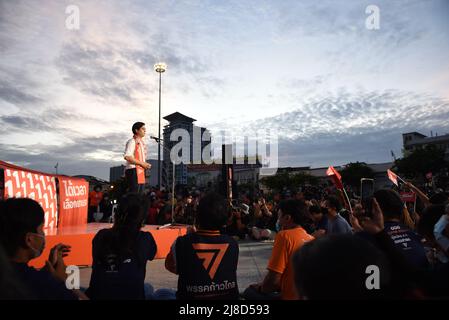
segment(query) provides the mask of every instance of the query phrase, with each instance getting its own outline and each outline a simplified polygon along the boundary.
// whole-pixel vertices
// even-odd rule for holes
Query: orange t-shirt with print
[[[275,239],[271,257],[269,261],[267,269],[268,269],[274,272],[282,274],[281,279],[281,296],[283,300],[294,300],[299,298],[296,292],[294,281],[294,277],[293,266],[291,260],[295,251],[302,247],[305,243],[314,239],[314,237],[310,235],[301,227],[281,231],[277,234]]]

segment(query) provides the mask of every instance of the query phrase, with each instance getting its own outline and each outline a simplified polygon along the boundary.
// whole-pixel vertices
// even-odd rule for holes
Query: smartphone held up
[[[361,203],[365,213],[365,216],[370,217],[372,217],[372,212],[374,193],[374,179],[365,178],[361,178]]]

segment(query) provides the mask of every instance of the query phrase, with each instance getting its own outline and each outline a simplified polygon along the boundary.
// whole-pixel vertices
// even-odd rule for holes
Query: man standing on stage
[[[103,194],[101,191],[101,185],[97,185],[93,188],[95,189],[89,193],[89,199],[88,218],[88,222],[94,222],[94,213],[98,211],[98,207],[103,198]]]
[[[127,141],[124,157],[126,161],[125,177],[129,188],[128,191],[133,192],[143,193],[145,185],[145,170],[151,168],[151,164],[145,162],[147,155],[147,148],[143,138],[144,138],[146,131],[145,124],[142,122],[137,122],[132,125],[133,138]]]

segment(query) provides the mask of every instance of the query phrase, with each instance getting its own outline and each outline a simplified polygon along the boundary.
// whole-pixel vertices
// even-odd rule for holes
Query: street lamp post
[[[175,163],[176,162],[172,161],[172,188],[171,211],[172,215],[171,221],[171,225],[174,225],[175,222],[174,217],[174,208],[175,190]],[[161,146],[167,151],[170,152],[170,149],[168,148],[164,145]],[[160,144],[161,139],[158,139],[158,143]],[[158,229],[162,228],[163,227],[159,227]]]
[[[161,77],[162,73],[166,71],[167,67],[168,66],[164,63],[160,62],[161,63],[156,63],[154,66],[154,70],[159,73],[159,107],[158,128],[158,180],[159,190],[161,190],[161,163],[160,146],[161,126]]]

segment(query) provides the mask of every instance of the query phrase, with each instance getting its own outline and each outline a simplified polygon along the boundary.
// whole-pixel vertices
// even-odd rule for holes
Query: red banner
[[[403,202],[407,202],[414,203],[416,200],[416,194],[413,192],[401,192],[400,195]]]
[[[79,179],[65,176],[58,176],[59,186],[59,205],[60,211],[58,227],[83,225],[87,223],[88,201],[89,183],[83,179]]]
[[[58,216],[56,190],[55,178],[49,175],[48,175],[34,171],[22,170],[18,167],[12,166],[1,165],[4,170],[4,199],[13,197],[20,198],[30,198],[36,200],[42,207],[45,213],[45,219],[44,228],[53,228],[57,227]]]

